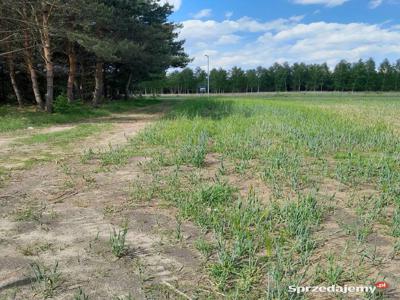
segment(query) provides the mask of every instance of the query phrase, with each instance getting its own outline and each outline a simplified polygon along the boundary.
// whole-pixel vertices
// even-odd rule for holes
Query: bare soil
[[[174,236],[176,222],[174,209],[152,205],[136,207],[130,204],[130,185],[140,172],[139,164],[146,158],[140,157],[133,159],[124,167],[107,170],[100,169],[96,162],[82,165],[81,154],[85,149],[95,149],[121,145],[162,115],[170,107],[163,105],[142,109],[130,114],[116,114],[106,118],[96,119],[91,122],[107,122],[113,125],[112,129],[97,136],[80,141],[65,153],[60,152],[56,160],[35,165],[31,169],[19,170],[12,169],[10,177],[0,191],[1,206],[0,211],[0,299],[43,299],[44,295],[34,282],[30,264],[36,262],[45,266],[53,266],[58,262],[61,279],[51,299],[72,299],[80,286],[91,299],[110,299],[131,295],[133,299],[175,299],[183,296],[187,290],[194,290],[203,279],[200,269],[203,263],[192,244],[199,232],[189,224],[182,224],[183,239],[179,242]],[[119,259],[112,254],[109,239],[113,229],[120,229],[124,221],[128,222],[127,244],[128,248],[126,255]],[[15,157],[29,153],[35,154],[37,145],[32,145],[20,152],[12,146],[13,138],[0,137],[2,155],[11,155]],[[44,132],[55,132],[69,127],[62,126],[43,129]],[[10,164],[3,162],[2,168],[10,169]]]

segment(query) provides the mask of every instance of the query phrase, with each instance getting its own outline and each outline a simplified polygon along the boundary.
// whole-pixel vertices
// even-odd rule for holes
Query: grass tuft
[[[59,266],[57,261],[53,267],[49,267],[37,262],[35,262],[30,265],[33,273],[36,286],[43,295],[44,298],[48,298],[53,297],[56,289],[60,286],[61,280],[61,273],[58,268]]]
[[[117,258],[121,258],[122,257],[126,254],[127,250],[126,243],[126,236],[128,232],[128,228],[126,223],[122,229],[118,230],[118,231],[114,228],[110,235],[110,243],[112,252]]]

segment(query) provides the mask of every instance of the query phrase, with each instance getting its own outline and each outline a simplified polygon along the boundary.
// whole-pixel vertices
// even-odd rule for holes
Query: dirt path
[[[139,174],[139,165],[145,158],[136,158],[122,168],[100,172],[97,163],[83,165],[79,156],[86,147],[93,149],[121,145],[163,114],[169,107],[159,106],[149,112],[145,109],[132,113],[97,119],[90,122],[108,122],[113,125],[113,129],[95,137],[91,137],[76,144],[72,153],[65,153],[63,164],[52,162],[35,166],[31,169],[14,173],[8,183],[0,191],[1,208],[0,235],[0,299],[43,299],[45,292],[32,282],[32,271],[29,265],[34,261],[44,266],[53,266],[58,262],[61,278],[51,298],[56,299],[72,299],[80,286],[91,299],[110,299],[130,295],[135,299],[140,299],[177,297],[177,289],[184,292],[186,287],[196,284],[193,278],[201,279],[199,270],[202,262],[191,245],[198,233],[190,224],[184,224],[182,228],[184,239],[179,242],[173,237],[176,224],[173,209],[145,206],[137,207],[131,205],[130,186]],[[128,254],[120,259],[112,255],[109,240],[113,227],[118,231],[126,220],[129,225],[127,237]]]
[[[112,146],[126,143],[128,139],[136,134],[152,122],[164,114],[170,108],[171,104],[167,102],[166,103],[139,108],[132,112],[121,114],[113,114],[109,116],[92,119],[73,124],[66,124],[37,129],[27,129],[16,132],[14,136],[6,135],[0,135],[0,168],[9,171],[25,169],[31,165],[40,162],[44,162],[63,159],[80,154],[86,149],[108,149],[110,145]],[[102,125],[107,126],[101,130],[101,134],[93,134],[92,136],[74,143],[60,146],[44,143],[24,143],[23,139],[29,138],[36,134],[42,134],[60,132],[65,132],[75,128],[79,125]]]
[[[12,137],[10,134],[0,134],[0,153],[7,153],[10,149],[12,144],[22,137],[26,137],[31,136],[34,134],[38,134],[51,133],[63,131],[75,128],[76,125],[73,124],[69,125],[59,125],[43,128],[34,129],[33,127],[22,130],[18,130],[16,135],[14,132]]]
[[[52,133],[70,130],[74,128],[78,125],[87,124],[110,124],[114,127],[110,132],[102,134],[97,141],[101,143],[100,145],[106,145],[116,143],[116,144],[125,143],[128,138],[134,135],[141,130],[147,125],[161,116],[168,110],[170,105],[164,103],[161,105],[155,105],[148,107],[138,108],[133,112],[121,114],[111,114],[110,116],[97,118],[92,119],[72,124],[53,125],[53,126],[42,128],[29,128],[17,131],[12,137],[10,134],[0,134],[0,154],[6,155],[12,152],[15,157],[18,150],[15,146],[15,143],[22,138],[26,138],[35,134],[41,134]],[[96,146],[95,140],[89,140],[90,146]],[[31,152],[35,150],[34,148],[30,148]],[[81,150],[78,147],[77,150]]]

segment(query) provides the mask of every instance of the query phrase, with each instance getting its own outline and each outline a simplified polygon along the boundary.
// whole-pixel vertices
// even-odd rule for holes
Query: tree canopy
[[[212,69],[210,73],[210,88],[212,93],[222,93],[231,92],[235,93],[252,92],[273,92],[296,91],[384,91],[400,91],[400,59],[393,63],[386,59],[377,67],[373,58],[365,61],[361,60],[354,63],[342,60],[331,70],[326,63],[316,64],[294,63],[293,65],[276,63],[267,68],[261,66],[255,69],[244,70],[238,67],[234,67],[230,70],[218,69]],[[204,71],[198,69],[193,72],[188,67],[180,71],[176,70],[168,74],[161,82],[157,82],[156,91],[166,93],[197,93],[200,87],[207,86],[207,76]],[[141,90],[146,86],[146,91],[152,89],[152,82],[143,83]]]
[[[178,40],[177,31],[179,25],[168,20],[173,8],[156,0],[24,0],[19,1],[1,0],[0,6],[0,76],[5,80],[9,77],[10,86],[3,85],[0,90],[0,99],[4,99],[13,94],[20,104],[34,100],[41,109],[52,112],[54,96],[65,92],[71,102],[78,98],[90,100],[97,105],[103,96],[116,97],[129,94],[132,84],[147,80],[162,78],[169,67],[183,67],[190,61],[183,48],[184,41]]]

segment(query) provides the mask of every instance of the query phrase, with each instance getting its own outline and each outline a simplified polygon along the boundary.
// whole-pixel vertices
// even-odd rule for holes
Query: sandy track
[[[184,225],[183,232],[187,238],[184,243],[172,242],[165,232],[173,232],[175,225],[174,211],[155,207],[134,208],[128,205],[130,196],[129,187],[140,173],[139,164],[144,158],[133,159],[130,163],[122,168],[100,173],[97,165],[83,165],[80,161],[80,154],[86,148],[98,149],[103,147],[122,145],[130,138],[161,116],[169,107],[159,106],[149,112],[144,109],[138,112],[111,116],[107,118],[97,119],[93,122],[107,122],[113,124],[113,129],[102,134],[77,143],[73,154],[69,153],[62,166],[68,166],[68,172],[55,162],[38,165],[29,170],[15,172],[6,186],[0,189],[1,213],[0,242],[2,255],[0,259],[0,297],[11,297],[11,299],[41,299],[41,294],[31,290],[31,279],[32,273],[28,265],[34,261],[49,265],[59,263],[62,278],[62,282],[55,292],[54,299],[71,299],[78,287],[82,287],[91,299],[109,299],[113,297],[131,294],[136,299],[145,299],[149,293],[149,288],[167,282],[175,287],[183,288],[194,283],[188,278],[199,278],[198,271],[201,261],[190,245],[190,241],[198,234],[190,225]],[[112,228],[118,229],[125,219],[130,223],[127,237],[128,255],[118,260],[110,252],[109,238]]]

